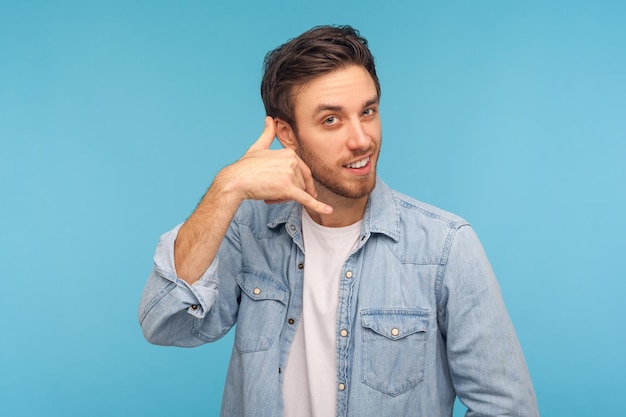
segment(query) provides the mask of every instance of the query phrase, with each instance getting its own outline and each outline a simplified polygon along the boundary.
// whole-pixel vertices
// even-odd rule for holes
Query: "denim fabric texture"
[[[461,218],[391,190],[379,179],[366,208],[359,243],[344,263],[340,282],[337,324],[337,416],[365,417],[370,416],[451,416],[456,395],[468,409],[467,416],[539,416],[529,373],[516,335],[502,299],[498,283],[472,226]],[[302,309],[302,282],[306,259],[302,244],[301,205],[292,202],[274,205],[244,200],[232,222],[215,260],[198,282],[190,286],[176,276],[173,253],[178,227],[162,236],[156,251],[154,268],[145,287],[139,307],[139,320],[147,340],[154,344],[190,347],[220,339],[237,323],[234,343],[222,403],[222,416],[283,416],[282,374]]]

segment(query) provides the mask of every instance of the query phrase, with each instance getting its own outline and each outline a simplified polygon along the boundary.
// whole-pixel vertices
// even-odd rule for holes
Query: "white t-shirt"
[[[346,227],[332,228],[322,226],[314,222],[303,209],[302,221],[305,259],[302,314],[288,358],[283,383],[285,417],[330,417],[336,415],[337,368],[336,361],[337,313],[341,270],[346,259],[358,241],[362,221]]]

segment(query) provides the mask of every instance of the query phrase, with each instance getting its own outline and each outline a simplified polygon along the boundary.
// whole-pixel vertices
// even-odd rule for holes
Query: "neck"
[[[333,213],[326,215],[318,213],[305,208],[310,217],[317,223],[326,227],[346,227],[359,221],[363,218],[369,195],[363,197],[358,199],[353,199],[342,197],[332,193],[324,192],[318,188],[318,200],[319,200],[333,207]]]

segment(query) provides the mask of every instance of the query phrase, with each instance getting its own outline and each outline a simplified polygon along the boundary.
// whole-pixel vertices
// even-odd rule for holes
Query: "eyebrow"
[[[341,106],[322,103],[315,108],[313,115],[316,116],[320,113],[325,111],[340,112],[345,109]],[[364,103],[363,108],[365,108],[379,103],[379,97],[373,97]]]

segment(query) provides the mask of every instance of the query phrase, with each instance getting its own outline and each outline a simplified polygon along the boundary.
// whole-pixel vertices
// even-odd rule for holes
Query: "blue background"
[[[144,342],[135,314],[159,235],[187,217],[221,167],[239,158],[262,131],[264,113],[258,91],[264,53],[317,24],[352,24],[370,40],[381,78],[384,143],[379,173],[391,187],[470,219],[481,238],[500,281],[504,297],[523,346],[543,416],[623,416],[625,315],[626,99],[626,7],[621,1],[491,1],[453,2],[399,1],[236,1],[146,1],[0,1],[0,416],[148,416],[217,415],[233,335],[215,344],[192,349],[156,347]]]

